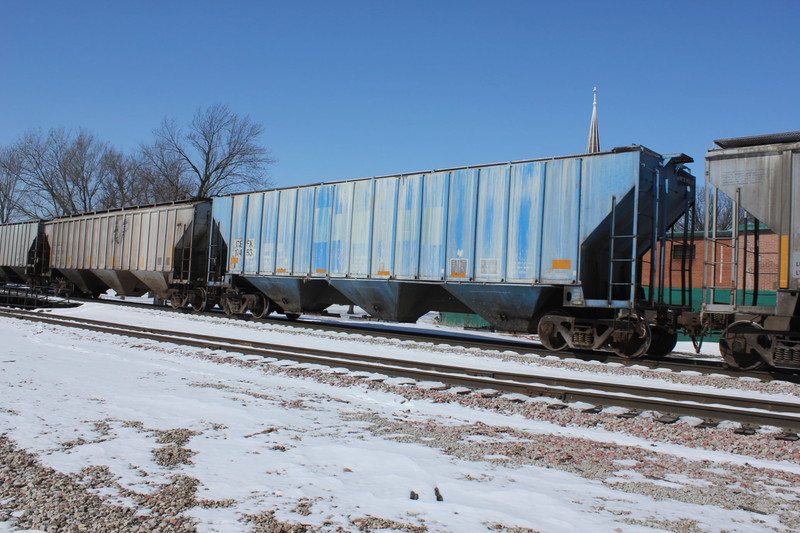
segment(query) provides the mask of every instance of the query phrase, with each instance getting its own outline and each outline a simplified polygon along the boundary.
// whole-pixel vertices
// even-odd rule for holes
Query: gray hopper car
[[[722,330],[720,350],[728,365],[736,368],[751,369],[767,364],[777,368],[800,368],[800,131],[780,134],[719,140],[715,141],[718,148],[709,151],[706,156],[708,183],[706,203],[708,207],[705,225],[704,289],[702,315],[685,315],[683,320],[695,335]],[[721,210],[721,201],[731,199],[734,216],[732,228],[718,227],[716,213]],[[761,245],[763,228],[769,229],[778,239],[778,254],[762,254]],[[766,291],[775,294],[774,300],[765,301]]]
[[[9,283],[23,283],[41,273],[41,267],[44,253],[41,247],[43,241],[41,236],[42,224],[38,221],[0,225],[0,280]]]
[[[84,294],[96,296],[110,289],[124,296],[138,296],[150,291],[163,298],[170,298],[173,286],[205,284],[210,201],[191,201],[121,209],[64,217],[44,222],[44,232],[49,250],[45,273],[54,279],[66,280]]]

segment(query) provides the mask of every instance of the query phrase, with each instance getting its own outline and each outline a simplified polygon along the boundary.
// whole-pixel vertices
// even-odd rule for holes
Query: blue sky
[[[219,102],[266,125],[263,141],[278,161],[270,170],[275,186],[285,186],[436,168],[579,153],[586,149],[593,87],[598,86],[601,149],[637,143],[662,153],[685,152],[700,161],[713,139],[800,130],[800,0],[659,2],[637,1],[373,1],[215,2],[193,1],[83,2],[3,0],[0,4],[0,144],[10,143],[26,130],[51,127],[86,128],[123,151],[133,151],[167,115],[185,124],[197,108]],[[700,176],[702,163],[691,167]]]

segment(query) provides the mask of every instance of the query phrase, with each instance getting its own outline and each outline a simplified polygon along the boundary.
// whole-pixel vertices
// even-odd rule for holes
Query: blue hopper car
[[[419,172],[218,197],[212,201],[210,287],[228,313],[252,312],[259,316],[276,310],[292,317],[325,309],[332,304],[354,304],[378,319],[413,322],[430,310],[477,313],[499,330],[537,332],[548,348],[580,347],[611,350],[631,358],[647,351],[670,351],[674,344],[674,321],[667,317],[657,287],[663,286],[664,264],[654,260],[643,268],[641,258],[665,239],[667,230],[690,210],[694,200],[694,178],[683,165],[692,160],[684,155],[662,156],[639,145],[601,153]]]

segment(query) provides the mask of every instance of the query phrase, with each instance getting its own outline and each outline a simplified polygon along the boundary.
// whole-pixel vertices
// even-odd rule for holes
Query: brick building
[[[731,288],[744,287],[747,304],[752,304],[753,296],[757,292],[758,302],[762,305],[769,305],[780,282],[780,237],[765,227],[760,227],[757,236],[752,227],[748,227],[746,231],[740,230],[737,251],[730,232],[719,233],[715,241],[706,240],[701,232],[696,234],[692,244],[681,244],[668,242],[666,246],[666,255],[668,259],[664,287],[680,287],[682,282],[681,270],[685,264],[690,269],[691,278],[684,278],[687,285],[690,281],[695,295],[694,300],[702,299],[701,289],[704,283],[704,263],[706,272],[708,286],[717,290],[716,299],[728,300]],[[736,278],[739,283],[734,283],[734,254],[738,255]],[[651,254],[647,253],[644,259],[644,269],[648,268]],[[743,297],[741,293],[738,298],[741,303]],[[693,302],[694,306],[698,306],[700,302]]]

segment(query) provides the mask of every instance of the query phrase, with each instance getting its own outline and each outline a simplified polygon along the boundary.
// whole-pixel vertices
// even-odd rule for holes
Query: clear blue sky
[[[636,143],[662,153],[685,152],[699,161],[716,138],[800,130],[800,0],[720,1],[345,1],[96,1],[1,1],[0,6],[0,144],[7,144],[30,128],[85,128],[126,152],[151,139],[152,130],[168,115],[185,124],[197,108],[219,102],[266,125],[264,141],[278,162],[270,171],[277,187],[435,168],[585,152],[591,112],[592,87],[598,86],[601,149]],[[692,167],[699,177],[703,167],[697,163]]]

